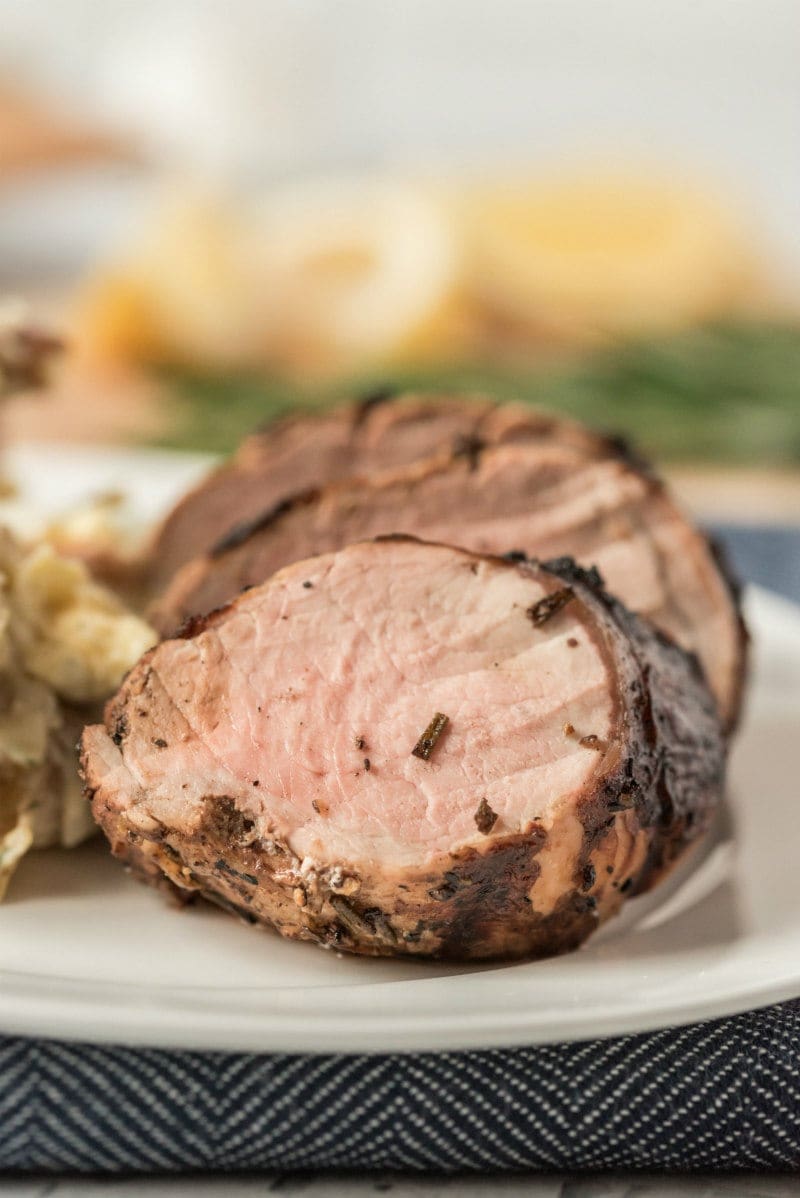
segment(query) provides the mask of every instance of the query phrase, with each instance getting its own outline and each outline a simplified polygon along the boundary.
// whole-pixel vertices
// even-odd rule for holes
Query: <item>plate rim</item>
[[[95,981],[28,973],[0,968],[0,1034],[164,1049],[274,1053],[384,1053],[470,1050],[588,1040],[641,1033],[729,1016],[800,996],[800,954],[787,951],[785,931],[750,940],[733,945],[699,973],[718,975],[717,988],[697,993],[689,986],[681,996],[659,994],[646,1010],[638,997],[596,998],[592,1006],[580,1004],[543,1014],[535,1009],[536,966],[515,978],[502,966],[472,975],[470,1008],[447,1007],[447,988],[454,975],[446,974],[427,978],[350,982],[329,989],[322,985],[275,989],[245,986],[203,990],[197,984],[160,986],[154,994],[145,984]],[[800,606],[759,587],[747,587],[746,608],[758,642],[770,643],[771,616],[790,621],[800,653]],[[771,960],[767,976],[752,968],[753,947]],[[335,994],[332,1011],[318,1001],[321,994]],[[420,991],[424,998],[415,1011],[407,999]],[[498,997],[497,974],[503,975],[504,998]]]

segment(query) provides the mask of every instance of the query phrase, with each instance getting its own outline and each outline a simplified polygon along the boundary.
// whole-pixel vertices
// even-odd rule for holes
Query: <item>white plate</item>
[[[0,1032],[169,1047],[269,1051],[395,1051],[524,1044],[634,1032],[733,1013],[800,994],[800,790],[796,754],[800,737],[800,608],[755,589],[746,603],[756,645],[749,711],[732,760],[729,803],[707,845],[662,890],[629,903],[625,912],[573,955],[537,963],[477,969],[342,957],[243,926],[213,908],[175,911],[159,895],[133,882],[96,842],[76,851],[35,853],[21,868],[0,911]],[[74,499],[94,485],[127,482],[134,497],[168,499],[198,466],[166,455],[46,453],[30,450],[15,459],[26,474],[36,466],[37,485]]]

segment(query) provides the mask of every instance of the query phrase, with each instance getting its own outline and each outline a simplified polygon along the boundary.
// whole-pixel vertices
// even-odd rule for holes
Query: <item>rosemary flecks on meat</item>
[[[428,726],[419,738],[412,751],[412,755],[426,761],[430,758],[431,754],[443,732],[448,722],[448,716],[442,713],[435,713]]]
[[[488,834],[494,826],[499,816],[489,805],[485,797],[483,797],[480,802],[474,816],[475,822],[479,831],[484,834]]]
[[[607,747],[605,742],[595,734],[588,734],[580,738],[579,745],[582,747],[594,749],[598,751],[604,751]]]
[[[570,587],[565,587],[545,596],[528,608],[526,613],[535,627],[541,627],[562,610],[574,597],[574,590]]]

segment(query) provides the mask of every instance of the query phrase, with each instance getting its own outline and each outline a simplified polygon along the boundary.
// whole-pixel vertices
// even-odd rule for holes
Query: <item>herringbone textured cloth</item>
[[[177,1052],[8,1038],[0,1040],[0,1168],[18,1170],[127,1172],[199,1169],[328,1168],[446,1170],[650,1168],[663,1169],[800,1168],[800,999],[780,1006],[689,1027],[615,1039],[519,1049],[456,1053],[361,1056],[304,1056]]]

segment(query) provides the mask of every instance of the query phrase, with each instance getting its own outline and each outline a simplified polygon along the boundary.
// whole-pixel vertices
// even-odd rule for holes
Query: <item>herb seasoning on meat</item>
[[[605,742],[595,734],[588,734],[580,738],[579,745],[582,747],[594,749],[598,751],[604,751],[606,747]]]
[[[412,750],[412,755],[426,761],[430,758],[431,754],[443,732],[448,722],[448,716],[437,711]]]
[[[574,590],[570,587],[564,587],[544,597],[527,609],[527,614],[536,628],[545,624],[566,606],[574,597]]]
[[[485,798],[482,798],[474,816],[475,822],[479,831],[484,834],[488,834],[492,830],[498,818],[498,814],[492,809]]]

